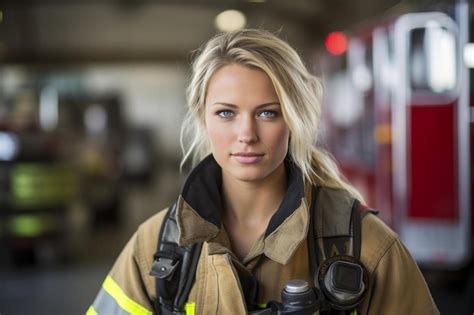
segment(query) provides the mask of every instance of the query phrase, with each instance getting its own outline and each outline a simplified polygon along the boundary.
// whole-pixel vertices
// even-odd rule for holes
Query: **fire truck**
[[[348,32],[331,35],[325,43],[331,53],[318,59],[325,87],[323,107],[322,145],[333,154],[346,178],[361,191],[367,204],[380,210],[380,217],[395,230],[421,266],[443,270],[458,270],[472,263],[473,217],[474,97],[470,76],[470,68],[474,67],[474,51],[472,47],[472,28],[468,4],[462,1],[443,10],[398,14]]]

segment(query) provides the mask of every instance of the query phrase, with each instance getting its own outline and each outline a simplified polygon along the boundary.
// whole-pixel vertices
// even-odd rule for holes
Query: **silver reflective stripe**
[[[98,313],[98,315],[107,314],[112,314],[119,315],[123,314],[142,315],[151,315],[152,311],[149,310],[135,301],[125,294],[121,287],[115,282],[111,275],[107,276],[91,309],[91,314],[86,315],[95,315],[92,311]]]
[[[120,307],[120,306],[114,298],[102,288],[96,298],[93,304],[94,310],[100,315],[104,314],[105,315],[129,315],[131,314]]]

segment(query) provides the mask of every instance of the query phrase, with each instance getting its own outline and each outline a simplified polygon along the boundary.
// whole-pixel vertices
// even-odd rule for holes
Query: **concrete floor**
[[[26,267],[0,266],[0,315],[15,315],[34,314],[43,315],[84,314],[96,295],[105,276],[122,248],[140,223],[160,209],[165,208],[178,193],[180,179],[174,168],[163,167],[150,186],[132,185],[126,191],[124,195],[124,210],[122,214],[123,222],[120,226],[106,226],[93,230],[85,240],[86,244],[80,254],[73,262],[32,267]],[[462,275],[453,276],[433,271],[424,271],[433,296],[442,314],[474,314],[474,308],[471,301],[474,296],[468,297],[464,291]]]

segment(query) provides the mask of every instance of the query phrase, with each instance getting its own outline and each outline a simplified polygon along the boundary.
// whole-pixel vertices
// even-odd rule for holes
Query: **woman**
[[[257,30],[244,30],[215,36],[202,48],[194,62],[191,82],[188,89],[189,112],[182,129],[183,163],[190,160],[198,164],[189,175],[175,205],[168,211],[161,211],[139,227],[117,260],[88,314],[127,314],[173,313],[172,302],[177,292],[159,291],[164,286],[173,286],[177,278],[189,279],[189,291],[180,299],[186,302],[184,308],[173,310],[178,314],[238,314],[274,310],[280,307],[282,289],[289,280],[301,279],[317,287],[320,304],[308,304],[327,312],[341,309],[360,314],[438,314],[437,310],[418,267],[396,235],[375,216],[364,211],[361,222],[360,244],[356,241],[357,220],[348,218],[352,212],[355,218],[360,212],[355,199],[363,200],[356,190],[342,179],[334,163],[327,154],[315,146],[318,137],[321,88],[320,82],[308,72],[297,54],[289,45],[268,32]],[[342,262],[341,273],[328,286],[335,285],[335,292],[355,292],[358,298],[340,307],[329,296],[332,290],[325,287],[325,278],[331,268],[323,267],[331,256]],[[191,248],[198,245],[201,251],[193,254],[196,259],[195,269],[183,269],[187,263],[185,258],[174,259],[170,250]],[[345,221],[353,223],[346,234],[338,232]],[[153,260],[160,229],[164,221],[158,253]],[[348,216],[338,209],[351,208]],[[158,290],[151,272],[158,280]],[[169,256],[159,254],[167,249]],[[318,245],[321,250],[312,251]]]

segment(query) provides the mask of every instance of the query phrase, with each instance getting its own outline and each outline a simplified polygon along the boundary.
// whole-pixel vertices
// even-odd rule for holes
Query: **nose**
[[[258,141],[257,128],[256,123],[253,118],[254,117],[244,117],[238,127],[238,140],[240,143],[244,143],[248,144],[250,143],[254,143]]]

